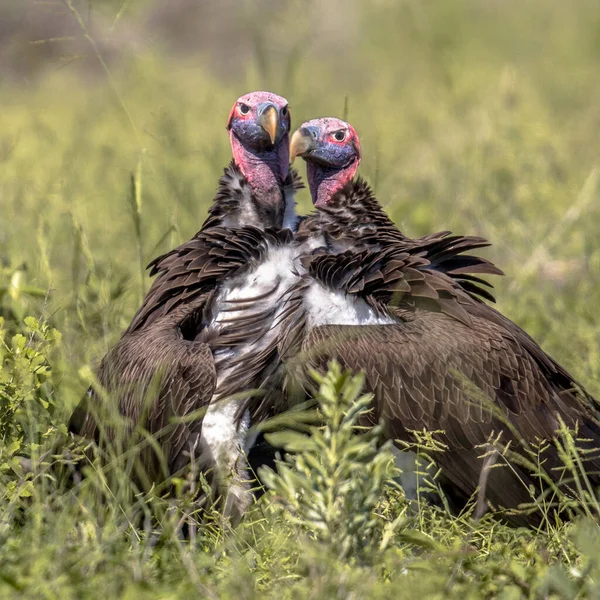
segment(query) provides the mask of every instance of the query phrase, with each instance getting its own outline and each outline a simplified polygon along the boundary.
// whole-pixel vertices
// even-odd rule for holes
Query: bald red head
[[[357,170],[361,160],[360,140],[355,130],[349,123],[334,117],[326,117],[311,120],[305,123],[293,134],[290,147],[292,161],[296,156],[300,156],[307,162],[307,177],[314,205],[318,207],[327,205],[333,195],[355,176]]]
[[[288,134],[291,126],[288,107],[288,102],[285,98],[270,92],[258,91],[246,94],[237,99],[230,112],[227,124],[227,129],[230,130],[235,127],[238,127],[246,123],[258,122],[261,117],[270,106],[274,107],[277,115],[279,116],[280,132],[284,132],[286,124]]]
[[[230,112],[227,124],[234,161],[252,187],[258,200],[267,203],[282,202],[281,188],[289,173],[289,134],[291,122],[287,99],[270,92],[258,91],[246,94],[237,99]]]

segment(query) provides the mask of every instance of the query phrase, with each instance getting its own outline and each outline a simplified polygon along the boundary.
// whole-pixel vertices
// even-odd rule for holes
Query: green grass
[[[417,2],[357,1],[346,20],[316,23],[317,4],[284,3],[267,14],[244,5],[245,25],[256,33],[251,53],[240,55],[236,73],[220,72],[202,55],[171,58],[150,42],[86,76],[75,67],[52,67],[35,79],[0,78],[0,313],[4,318],[0,402],[0,596],[50,598],[323,597],[595,597],[598,593],[598,529],[593,521],[555,522],[548,532],[513,531],[488,517],[479,522],[424,507],[414,515],[396,488],[386,486],[368,530],[374,545],[361,552],[340,555],[336,543],[311,536],[310,527],[298,527],[271,495],[260,502],[237,531],[228,531],[214,514],[191,546],[173,533],[177,519],[191,509],[183,498],[174,512],[158,498],[129,499],[104,485],[101,472],[93,473],[75,498],[46,472],[31,481],[11,458],[16,452],[38,453],[55,436],[90,381],[90,372],[127,325],[150,281],[140,276],[140,265],[191,236],[200,226],[230,154],[224,126],[230,106],[242,92],[269,88],[289,98],[294,125],[323,114],[347,115],[361,136],[364,157],[361,169],[396,222],[411,236],[448,228],[457,233],[483,235],[494,244],[486,253],[508,276],[495,283],[499,309],[522,326],[593,393],[600,396],[600,158],[600,34],[600,6],[594,0],[507,2],[473,0]],[[96,3],[113,20],[124,5],[115,28],[135,25],[143,3]],[[86,68],[99,66],[93,47],[84,39]],[[299,212],[307,212],[311,203],[305,191],[299,199]],[[43,329],[46,322],[63,336]],[[24,322],[29,314],[43,323]]]

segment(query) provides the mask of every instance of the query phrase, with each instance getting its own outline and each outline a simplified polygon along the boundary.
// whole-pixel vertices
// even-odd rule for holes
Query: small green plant
[[[309,435],[293,432],[274,433],[267,437],[270,442],[284,447],[289,453],[279,467],[277,473],[265,468],[260,473],[267,486],[274,492],[281,507],[287,511],[288,518],[310,535],[334,549],[340,559],[362,554],[371,547],[378,522],[375,512],[387,483],[392,475],[393,456],[390,441],[381,445],[381,430],[379,426],[359,432],[359,419],[367,412],[372,399],[370,394],[361,394],[365,376],[343,372],[338,362],[332,362],[325,376],[315,372],[313,376],[319,387],[317,398],[325,425],[312,427]]]
[[[38,457],[42,445],[58,431],[65,428],[55,421],[55,400],[52,382],[52,370],[47,356],[60,344],[61,336],[57,330],[50,327],[47,323],[30,316],[25,318],[21,332],[11,335],[6,328],[4,319],[0,316],[0,477],[8,476],[5,482],[3,497],[9,498],[15,495],[24,496],[30,493],[29,485],[19,484],[16,478],[9,476],[11,472],[21,473],[23,459]]]
[[[53,426],[54,398],[52,387],[49,383],[52,371],[48,358],[49,354],[60,344],[62,334],[44,322],[30,316],[25,318],[22,332],[11,336],[7,332],[4,321],[0,316],[0,458],[4,460],[19,452],[30,453],[49,433]]]
[[[57,3],[0,0],[0,21],[12,34],[0,37],[0,317],[5,318],[0,335],[0,598],[277,598],[504,598],[600,598],[600,539],[598,494],[581,467],[590,457],[576,441],[584,432],[559,431],[557,465],[549,465],[536,444],[514,456],[514,448],[497,447],[496,470],[512,460],[544,482],[550,468],[564,469],[564,479],[545,494],[532,493],[530,509],[545,515],[543,529],[510,528],[490,512],[478,519],[479,494],[459,516],[423,500],[409,505],[400,489],[389,484],[373,512],[364,500],[370,488],[384,485],[363,462],[375,449],[355,430],[340,449],[314,445],[313,434],[330,431],[277,420],[270,426],[309,432],[304,471],[285,460],[297,480],[255,504],[238,529],[229,530],[190,494],[187,480],[173,480],[174,493],[133,488],[130,463],[152,440],[145,437],[106,457],[55,438],[84,393],[97,364],[130,321],[150,280],[141,271],[146,262],[190,238],[202,224],[223,168],[232,157],[224,128],[227,108],[242,91],[268,88],[290,99],[294,123],[329,112],[350,120],[360,132],[364,151],[361,169],[394,221],[411,237],[443,229],[486,237],[494,245],[484,252],[509,275],[494,285],[500,311],[522,327],[595,395],[600,398],[600,200],[598,115],[600,38],[600,4],[595,0],[514,2],[357,0],[344,7],[344,28],[328,3],[283,1],[260,11],[250,3],[212,3],[210,29],[224,35],[196,35],[195,18],[206,19],[197,2],[132,2],[128,0],[61,0]],[[417,486],[428,495],[439,482],[428,462],[442,451],[431,432],[412,432],[408,448],[426,459]],[[24,318],[47,313],[63,335],[63,344],[27,330]],[[80,481],[61,476],[81,454],[85,458]],[[337,543],[351,532],[357,542],[342,561]],[[356,459],[343,456],[350,439],[367,447]],[[297,195],[299,215],[313,209],[306,189]],[[31,458],[32,472],[20,468],[19,456]],[[342,458],[335,469],[323,448]],[[322,493],[324,505],[310,505]]]

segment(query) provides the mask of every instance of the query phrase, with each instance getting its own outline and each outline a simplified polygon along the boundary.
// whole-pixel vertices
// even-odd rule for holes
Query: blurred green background
[[[509,529],[490,517],[475,522],[468,512],[456,518],[424,503],[414,512],[400,491],[373,472],[342,444],[332,438],[337,450],[330,461],[340,473],[356,472],[357,478],[323,487],[324,494],[348,504],[333,520],[334,541],[351,530],[368,545],[367,554],[340,560],[338,542],[324,542],[308,505],[308,521],[292,521],[279,496],[266,495],[233,533],[209,519],[187,545],[170,525],[195,507],[183,497],[165,506],[153,493],[129,498],[130,478],[107,487],[105,470],[91,467],[73,495],[43,465],[26,474],[16,455],[36,457],[61,439],[66,418],[89,384],[92,370],[130,321],[150,280],[142,269],[150,259],[191,237],[202,224],[222,170],[231,158],[224,124],[235,98],[251,90],[270,89],[289,98],[294,126],[316,116],[335,115],[351,120],[361,136],[364,159],[361,170],[392,217],[407,234],[416,236],[444,229],[488,238],[493,245],[484,252],[508,275],[495,281],[499,309],[525,329],[600,398],[600,45],[600,1],[587,0],[0,0],[0,598],[319,598],[598,598],[600,544],[596,520],[564,524],[548,511],[548,532]],[[313,498],[310,475],[290,487],[288,499]],[[574,504],[575,514],[599,515],[600,506],[591,496]],[[375,519],[377,532],[355,526],[365,516]],[[311,210],[306,190],[299,197],[299,213]],[[347,492],[364,484],[363,498]]]
[[[28,314],[49,317],[63,333],[61,398],[66,410],[78,400],[86,383],[80,367],[95,364],[128,324],[150,279],[140,279],[140,265],[193,235],[203,221],[222,169],[230,159],[225,123],[231,105],[240,94],[256,89],[269,89],[289,98],[294,126],[314,116],[347,116],[361,135],[364,156],[361,172],[373,185],[381,202],[406,234],[419,235],[442,229],[485,236],[494,244],[487,254],[508,274],[495,284],[500,310],[519,323],[596,394],[600,394],[600,325],[596,314],[600,303],[600,3],[596,0],[327,0],[172,0],[79,0],[50,2],[3,0],[0,4],[0,297],[1,313],[17,320]],[[311,208],[307,193],[299,198],[300,213]],[[132,173],[137,193],[132,195]]]

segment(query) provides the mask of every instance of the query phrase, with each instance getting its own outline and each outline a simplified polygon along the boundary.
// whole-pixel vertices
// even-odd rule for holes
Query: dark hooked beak
[[[318,148],[319,131],[316,127],[310,126],[302,127],[295,131],[290,142],[290,161],[292,164],[297,156],[302,157],[314,150]]]
[[[279,123],[278,116],[278,112],[276,108],[273,104],[268,103],[264,105],[264,107],[260,109],[258,121],[259,124],[269,136],[271,144],[275,144],[276,141]]]

